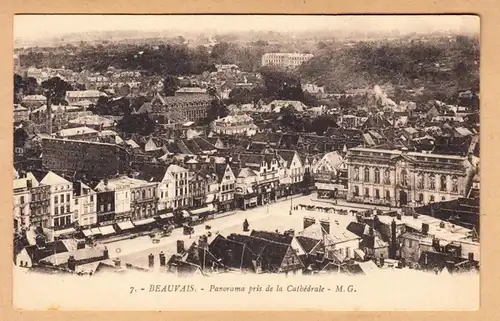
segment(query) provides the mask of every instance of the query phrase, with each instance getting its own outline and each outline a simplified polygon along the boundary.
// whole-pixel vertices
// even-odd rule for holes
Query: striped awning
[[[172,213],[165,213],[167,214],[162,214],[158,216],[162,219],[166,219],[174,217],[174,214]]]
[[[147,218],[145,219],[134,221],[133,222],[134,225],[138,226],[154,223],[155,221],[155,219],[153,218]]]
[[[119,222],[117,223],[118,227],[122,230],[126,230],[134,228],[134,225],[129,221],[125,221],[123,222]]]
[[[102,233],[99,227],[95,227],[97,228],[91,228],[91,231],[93,235],[98,235],[102,234]]]
[[[66,228],[68,229],[59,230],[55,230],[53,234],[55,236],[65,235],[68,234],[76,232],[75,228]]]
[[[103,235],[108,235],[116,233],[116,232],[112,225],[108,225],[106,226],[102,226],[101,225],[100,230],[102,234]]]

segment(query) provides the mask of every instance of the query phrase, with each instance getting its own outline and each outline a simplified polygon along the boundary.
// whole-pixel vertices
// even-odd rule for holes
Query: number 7
[[[130,287],[130,293],[128,294],[132,294],[134,292],[135,288],[134,287]]]

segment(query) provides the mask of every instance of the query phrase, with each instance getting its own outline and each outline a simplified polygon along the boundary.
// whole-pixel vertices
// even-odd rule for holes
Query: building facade
[[[138,113],[148,113],[149,117],[161,124],[172,124],[189,121],[195,121],[206,118],[213,99],[210,95],[204,94],[188,95],[172,96],[164,97],[159,94],[157,94],[148,106],[140,109]]]
[[[85,184],[81,182],[74,182],[73,185],[75,214],[77,219],[78,225],[83,227],[92,225],[97,223],[97,199],[96,192],[89,187]]]
[[[52,172],[48,172],[40,183],[46,185],[50,185],[50,215],[49,226],[55,230],[68,228],[72,226],[77,218],[75,216],[73,194],[73,184],[60,176]]]
[[[42,140],[42,149],[43,153],[42,164],[44,169],[62,171],[71,173],[78,172],[85,172],[87,175],[99,178],[107,177],[110,173],[115,174],[124,172],[128,167],[130,154],[124,147],[113,144],[64,139],[51,139],[47,138]]]
[[[348,201],[375,204],[383,204],[391,206],[400,206],[426,204],[441,201],[450,200],[465,196],[465,190],[473,173],[473,168],[465,157],[419,153],[396,150],[370,149],[364,148],[353,148],[347,153],[348,177]]]
[[[251,136],[255,135],[257,131],[257,126],[253,123],[253,118],[245,114],[241,115],[229,116],[212,121],[212,129],[215,133],[225,135],[240,135]]]
[[[288,68],[295,68],[314,57],[315,56],[311,54],[299,53],[267,53],[262,56],[262,66],[273,65]]]

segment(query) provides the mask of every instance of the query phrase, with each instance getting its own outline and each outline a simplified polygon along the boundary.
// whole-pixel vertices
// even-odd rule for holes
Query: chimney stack
[[[154,266],[154,256],[151,252],[148,257],[148,264],[149,268],[153,268]]]
[[[162,250],[159,255],[160,266],[162,266],[162,267],[166,265],[166,258],[164,253],[163,252]]]
[[[328,234],[330,234],[330,222],[327,220],[320,220],[320,224],[326,232]]]
[[[180,240],[177,240],[177,254],[183,254],[185,251],[184,245],[184,241]]]
[[[67,263],[67,265],[68,269],[74,272],[75,272],[76,268],[76,261],[74,257],[75,256],[69,256]]]
[[[103,257],[106,259],[110,258],[109,257],[109,252],[107,248],[108,247],[105,247],[103,253]]]
[[[474,254],[473,252],[469,252],[468,255],[468,259],[470,263],[474,262]]]
[[[429,224],[426,223],[422,223],[422,234],[424,235],[428,235],[429,229]]]
[[[120,268],[121,266],[121,260],[118,258],[117,257],[114,261],[114,263],[115,267]]]
[[[310,226],[314,224],[315,224],[316,221],[315,218],[311,217],[304,217],[303,221],[303,225],[304,229],[305,229]]]

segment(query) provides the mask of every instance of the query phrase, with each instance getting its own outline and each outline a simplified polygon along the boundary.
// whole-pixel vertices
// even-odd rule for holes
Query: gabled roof
[[[46,185],[51,185],[68,184],[72,184],[67,180],[65,179],[51,171],[50,172],[46,174],[44,178],[42,179],[40,183]]]
[[[244,243],[239,242],[225,238],[219,234],[209,245],[209,249],[211,253],[228,267],[239,269],[248,269],[253,267],[251,263],[251,254],[249,250]],[[229,258],[228,251],[231,251],[232,254]]]
[[[257,174],[251,169],[247,167],[245,167],[241,169],[237,176],[238,178],[242,177],[246,178],[247,177],[257,176]]]
[[[296,238],[299,243],[305,251],[305,252],[309,254],[313,249],[318,247],[319,243],[322,243],[322,241],[317,239],[310,238],[305,236],[297,236]],[[323,249],[324,251],[324,247],[323,245]]]
[[[282,234],[274,232],[253,230],[250,234],[250,236],[258,238],[265,239],[269,241],[285,244],[290,245],[293,239],[293,236],[289,235]]]

